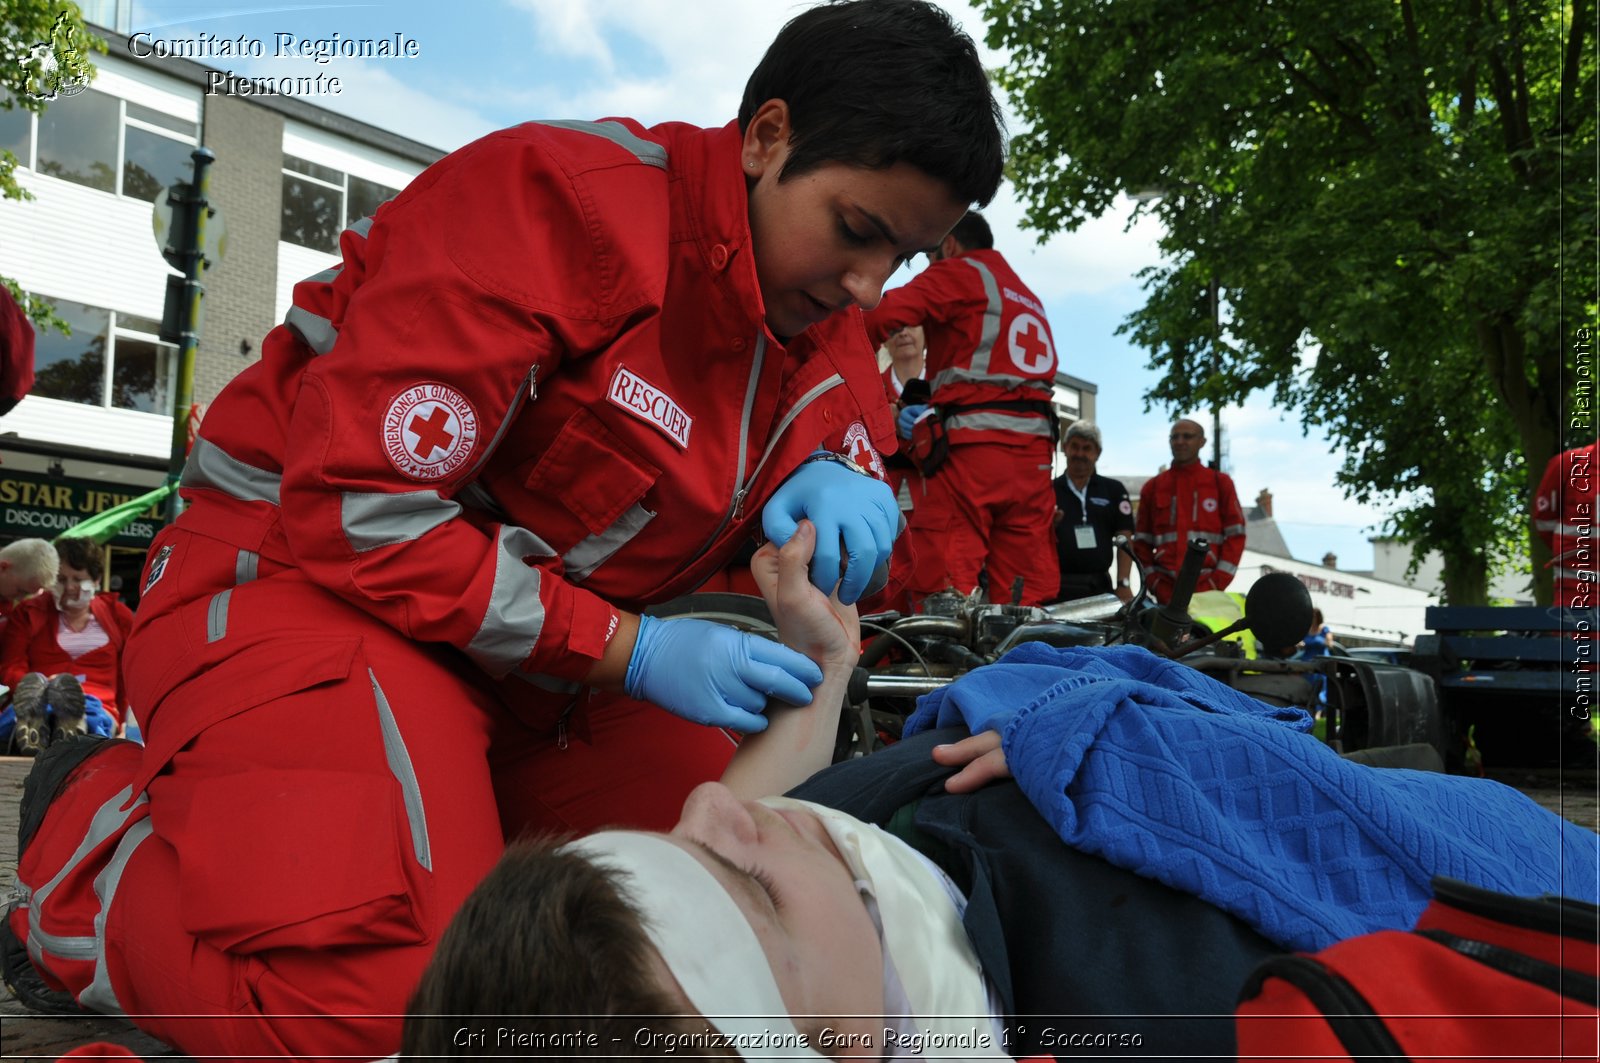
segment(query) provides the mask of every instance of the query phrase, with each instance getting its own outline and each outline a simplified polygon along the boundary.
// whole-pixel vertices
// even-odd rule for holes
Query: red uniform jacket
[[[1048,409],[1058,363],[1053,339],[1041,304],[996,250],[967,251],[956,257],[934,262],[905,285],[885,293],[878,307],[864,315],[870,340],[877,345],[902,326],[924,325],[927,345],[925,374],[929,379],[935,406],[980,406],[1021,401],[1045,404],[1034,410],[1010,409],[971,410],[944,417],[951,443],[990,442],[1017,444],[1053,436],[1054,416]]]
[[[1137,516],[1134,552],[1146,569],[1147,585],[1160,602],[1168,601],[1191,536],[1204,535],[1211,543],[1195,591],[1224,590],[1234,577],[1246,543],[1246,524],[1231,478],[1197,461],[1169,468],[1143,484]]]
[[[1593,443],[1555,455],[1546,466],[1533,504],[1535,528],[1554,553],[1555,605],[1568,608],[1591,608],[1596,606],[1596,574],[1600,567],[1596,559],[1597,458],[1600,454],[1600,444]]]
[[[615,621],[611,603],[633,609],[691,591],[749,536],[769,495],[809,452],[827,446],[881,469],[874,446],[892,445],[893,427],[857,311],[838,314],[783,344],[766,328],[752,252],[738,130],[611,121],[527,123],[473,142],[426,170],[397,198],[341,235],[342,264],[298,284],[285,322],[265,338],[262,360],[237,377],[210,407],[184,473],[181,525],[291,566],[411,638],[457,646],[489,674],[580,679],[602,653]]]
[[[109,715],[120,722],[126,705],[121,668],[121,651],[134,622],[133,612],[113,594],[103,593],[92,598],[89,609],[111,640],[105,645],[74,659],[61,649],[57,637],[61,615],[51,594],[41,594],[16,605],[0,639],[0,681],[12,688],[28,672],[39,672],[48,677],[65,672],[79,677],[84,691],[100,699]]]

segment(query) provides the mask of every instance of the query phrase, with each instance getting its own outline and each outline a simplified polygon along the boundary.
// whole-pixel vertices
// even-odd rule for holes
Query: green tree
[[[1592,0],[1560,4],[1519,0],[1199,2],[1195,0],[983,0],[990,44],[1012,52],[1000,79],[1029,128],[1013,140],[1013,177],[1028,207],[1027,223],[1048,235],[1109,210],[1118,195],[1161,190],[1141,208],[1162,218],[1169,265],[1145,271],[1148,301],[1124,326],[1164,374],[1145,400],[1171,405],[1236,401],[1263,390],[1328,432],[1344,449],[1341,485],[1362,499],[1414,496],[1396,519],[1397,530],[1418,547],[1442,551],[1448,601],[1485,602],[1489,572],[1523,542],[1530,549],[1539,599],[1549,601],[1548,550],[1532,532],[1527,504],[1548,459],[1563,447],[1563,412],[1576,382],[1574,340],[1595,312],[1595,65]],[[1196,293],[1215,284],[1225,310],[1216,320]]]
[[[0,110],[10,111],[18,107],[42,115],[51,100],[87,82],[95,70],[87,57],[93,52],[106,52],[106,43],[88,32],[76,5],[66,0],[3,0],[0,4]],[[0,276],[0,281],[25,309],[38,328],[53,327],[65,333],[71,330],[44,300],[26,298],[15,280]],[[11,151],[0,148],[0,199],[29,200],[33,195],[17,181],[15,171],[19,161]]]

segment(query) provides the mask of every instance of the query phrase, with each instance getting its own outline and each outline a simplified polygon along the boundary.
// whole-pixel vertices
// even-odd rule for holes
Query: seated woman
[[[133,623],[133,612],[114,595],[98,593],[104,572],[101,549],[90,540],[68,537],[56,542],[60,568],[52,592],[28,599],[15,607],[0,639],[0,682],[12,687],[16,716],[15,745],[23,755],[34,755],[58,737],[72,737],[85,731],[86,694],[98,700],[120,733],[126,699],[122,692],[121,652]]]
[[[1249,810],[1259,792],[1237,778],[1215,790],[1233,821],[1291,841],[1265,857],[1244,850],[1232,872],[1215,860],[1207,876],[1226,885],[1228,897],[1210,895],[1164,867],[1148,823],[1114,825],[1114,840],[1145,851],[1145,865],[1049,806],[1051,785],[1077,800],[1084,821],[1107,817],[1141,787],[1140,773],[1169,791],[1184,792],[1178,776],[1188,750],[1173,749],[1163,758],[1110,738],[1123,717],[1201,717],[1241,733],[1272,727],[1289,759],[1331,760],[1309,772],[1380,792],[1389,777],[1407,802],[1426,804],[1431,789],[1496,800],[1480,781],[1354,766],[1271,715],[1221,700],[1206,704],[1220,684],[1141,652],[1077,662],[1069,679],[1054,682],[1043,646],[1038,657],[973,672],[928,706],[938,724],[957,708],[970,726],[997,728],[967,739],[956,728],[922,733],[880,753],[819,771],[825,764],[858,640],[854,611],[829,606],[804,578],[812,542],[807,528],[781,551],[763,549],[752,566],[786,642],[816,660],[826,673],[810,708],[775,710],[769,730],[746,740],[721,782],[698,787],[668,835],[607,831],[561,845],[550,840],[516,845],[457,914],[411,1002],[404,1053],[449,1055],[520,1049],[568,1054],[990,1057],[1056,1052],[1081,1056],[1083,1046],[1138,1054],[1233,1058],[1232,1014],[1243,981],[1263,957],[1362,928],[1410,926],[1410,892],[1426,893],[1429,875],[1491,865],[1508,839],[1477,821],[1484,850],[1460,852],[1393,819],[1357,827],[1359,809],[1316,806],[1326,822],[1300,822],[1286,805]],[[1012,744],[1086,690],[1095,704],[1073,708],[1106,724],[1096,739],[1050,742],[1054,784],[1021,777],[1031,756]],[[1595,837],[1529,805],[1510,828],[1594,864]],[[1284,890],[1283,911],[1267,911],[1273,879],[1259,875],[1328,862],[1314,888]],[[1304,781],[1270,769],[1271,737],[1246,748],[1270,791],[1292,792]],[[1361,834],[1376,869],[1370,877],[1336,851],[1336,836]],[[1095,782],[1095,757],[1143,757],[1107,788]],[[1064,785],[1061,751],[1074,751],[1089,766]],[[1525,874],[1561,883],[1559,861]],[[1421,882],[1390,894],[1370,879]],[[1593,882],[1567,875],[1577,897],[1593,893]],[[1202,846],[1179,854],[1176,863],[1196,863]],[[1379,793],[1362,803],[1390,811]]]

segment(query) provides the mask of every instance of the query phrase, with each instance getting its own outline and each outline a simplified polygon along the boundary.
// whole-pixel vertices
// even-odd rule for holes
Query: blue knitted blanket
[[[1271,707],[1185,666],[1134,647],[1057,649],[1035,641],[921,699],[905,733],[958,724],[1000,731],[1010,771],[1068,845],[1216,904],[1282,947],[1311,951],[1368,931],[1411,928],[1431,897],[1430,878],[1442,874],[1485,888],[1525,896],[1551,893],[1600,904],[1600,837],[1545,810],[1517,791],[1490,780],[1356,765],[1310,735],[1311,719],[1300,709]]]

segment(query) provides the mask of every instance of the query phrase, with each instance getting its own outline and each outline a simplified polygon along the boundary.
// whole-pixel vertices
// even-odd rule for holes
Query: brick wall
[[[209,403],[227,382],[259,357],[262,338],[273,325],[280,215],[283,118],[273,111],[241,99],[212,94],[205,99],[204,144],[217,154],[211,169],[210,198],[226,218],[228,243],[225,259],[206,275],[203,328],[196,364],[195,399]],[[248,344],[248,353],[241,353],[241,343]]]

